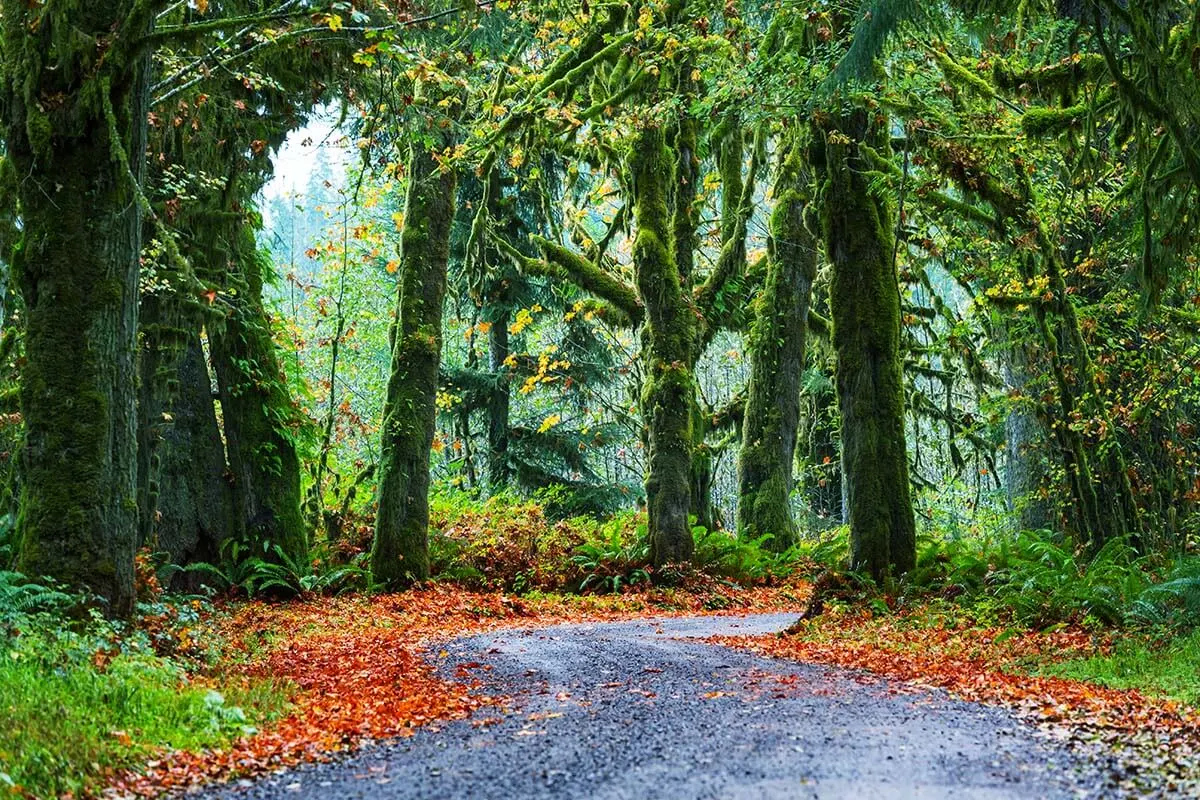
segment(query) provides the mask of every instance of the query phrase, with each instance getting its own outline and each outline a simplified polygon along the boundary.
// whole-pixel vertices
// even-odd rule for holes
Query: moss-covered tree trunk
[[[825,129],[822,220],[826,254],[832,268],[830,296],[834,346],[837,357],[836,381],[842,428],[843,479],[851,534],[851,568],[869,573],[877,581],[907,572],[915,563],[915,519],[911,501],[905,437],[904,391],[900,353],[900,295],[893,257],[894,243],[885,202],[870,191],[870,163],[860,149],[872,132],[867,114],[858,110]]]
[[[1021,341],[1012,341],[1010,325],[1010,340],[1003,352],[1003,375],[1008,392],[1022,398],[1023,402],[1009,409],[1005,422],[1005,487],[1010,508],[1015,514],[1018,528],[1024,530],[1037,530],[1051,527],[1054,521],[1050,504],[1038,494],[1044,489],[1047,470],[1044,444],[1050,437],[1031,407],[1031,401],[1025,398],[1028,392],[1030,347]]]
[[[695,333],[695,313],[684,292],[672,248],[671,221],[666,200],[674,172],[662,129],[649,123],[635,134],[631,149],[630,164],[634,182],[636,233],[633,246],[633,260],[639,297],[646,310],[645,343],[646,374],[641,404],[648,428],[648,476],[646,484],[652,559],[656,566],[687,561],[692,557],[694,544],[689,523],[693,440],[692,414],[695,384],[691,363]]]
[[[145,294],[141,303],[140,348],[138,362],[138,544],[167,555],[172,564],[184,565],[198,561],[216,563],[220,554],[220,544],[234,533],[233,497],[223,442],[215,410],[213,387],[200,334],[201,318],[181,289]],[[181,587],[190,588],[183,573],[175,581]]]
[[[669,153],[674,156],[674,176],[668,188],[671,223],[670,243],[680,283],[686,293],[695,279],[695,257],[700,248],[699,224],[700,206],[698,199],[701,180],[699,149],[699,123],[689,110],[681,111],[670,132]],[[697,393],[697,386],[689,400],[692,415],[692,432],[693,440],[689,480],[690,488],[689,515],[698,526],[711,530],[717,527],[716,513],[712,500],[712,488],[715,477],[712,451],[707,441],[710,426],[705,421]],[[698,88],[691,75],[692,67],[689,59],[680,64],[677,90],[682,98],[695,98]],[[702,347],[695,346],[690,356],[689,367],[693,372]]]
[[[398,293],[391,370],[384,404],[377,516],[371,558],[373,579],[393,591],[429,577],[428,536],[429,509],[428,504],[430,453],[436,425],[436,398],[442,342],[442,322],[456,186],[456,173],[439,165],[437,154],[418,141],[411,145],[404,227],[400,248],[400,283]],[[450,145],[449,134],[443,128],[438,139],[443,148]]]
[[[824,374],[812,385],[808,386],[802,398],[803,420],[798,448],[800,454],[798,462],[806,467],[803,482],[805,502],[810,512],[818,519],[828,521],[826,525],[840,525],[844,518],[839,435],[837,420],[837,400],[835,388],[830,381],[826,386]],[[812,350],[811,343],[807,349]]]
[[[302,564],[307,558],[308,536],[301,508],[300,468],[296,439],[299,417],[278,359],[270,321],[262,297],[265,263],[248,220],[241,216],[230,233],[228,266],[237,290],[233,297],[232,310],[222,325],[210,329],[211,358],[218,385],[235,502],[235,532],[258,546],[277,546],[292,560]]]
[[[511,406],[511,382],[509,378],[510,330],[512,300],[509,296],[513,279],[509,265],[502,252],[493,245],[487,249],[492,261],[503,268],[489,283],[488,303],[491,307],[490,324],[488,331],[488,367],[493,381],[486,402],[488,454],[486,464],[486,479],[489,494],[496,495],[508,487],[511,471],[509,459]],[[488,218],[495,221],[503,218],[507,232],[518,236],[522,228],[516,213],[515,201],[503,198],[504,189],[499,168],[494,168],[488,173],[487,208]]]
[[[751,366],[739,459],[738,530],[754,537],[770,534],[773,549],[786,549],[796,538],[796,525],[789,506],[800,414],[801,388],[805,360],[809,309],[816,272],[816,240],[805,224],[807,178],[802,167],[800,147],[793,145],[782,160],[775,190],[776,206],[771,217],[767,274],[761,296],[757,299],[747,349]]]
[[[91,590],[106,600],[112,613],[125,614],[133,608],[133,558],[136,539],[136,344],[138,313],[138,276],[142,226],[139,197],[145,142],[147,70],[133,43],[151,27],[147,5],[124,0],[77,0],[47,4],[5,0],[0,5],[3,28],[0,101],[5,123],[6,169],[15,175],[22,222],[21,239],[12,258],[26,306],[25,362],[21,389],[25,434],[22,456],[23,479],[19,518],[20,570]]]

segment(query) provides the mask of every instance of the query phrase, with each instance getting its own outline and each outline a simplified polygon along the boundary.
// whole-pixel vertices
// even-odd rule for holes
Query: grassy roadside
[[[1051,658],[1037,668],[1037,673],[1085,681],[1116,689],[1136,689],[1148,695],[1174,700],[1193,708],[1200,708],[1200,630],[1172,637],[1143,633],[1120,639],[1094,653],[1061,660]]]
[[[194,601],[148,602],[134,623],[112,623],[97,615],[71,620],[47,589],[40,603],[27,599],[23,612],[9,609],[0,626],[0,795],[24,798],[97,797],[108,788],[126,796],[159,796],[162,792],[323,758],[371,738],[406,735],[422,724],[465,716],[482,705],[501,705],[504,699],[483,696],[471,681],[449,682],[435,675],[436,643],[444,638],[508,626],[660,615],[800,609],[808,591],[803,583],[747,589],[713,581],[693,590],[644,587],[624,593],[586,596],[536,592],[520,597],[497,592],[473,592],[445,584],[394,596],[309,597],[287,601],[237,601],[216,609]]]
[[[142,764],[162,751],[220,747],[281,715],[287,707],[287,688],[268,681],[221,681],[223,642],[193,640],[202,609],[189,603],[173,604],[162,601],[142,605],[139,617],[130,623],[113,623],[96,614],[69,613],[77,599],[28,583],[16,584],[10,573],[0,582],[0,697],[0,796],[31,798],[86,797],[98,794],[115,772]]]

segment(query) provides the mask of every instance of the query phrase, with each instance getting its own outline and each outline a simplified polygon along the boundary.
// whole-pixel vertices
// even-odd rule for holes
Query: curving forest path
[[[334,763],[299,768],[252,782],[246,781],[203,793],[205,798],[373,798],[473,798],[606,798],[868,798],[1063,798],[1108,796],[1105,770],[1054,744],[1004,710],[957,701],[937,691],[917,690],[839,669],[766,659],[702,641],[707,636],[776,632],[794,621],[794,615],[771,614],[569,625],[475,636],[455,642],[441,660],[483,680],[487,690],[512,695],[512,713],[485,710],[473,719],[420,729],[411,738],[378,744]]]

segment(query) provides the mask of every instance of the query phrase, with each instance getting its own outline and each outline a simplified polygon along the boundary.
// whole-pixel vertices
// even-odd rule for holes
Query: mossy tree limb
[[[415,141],[410,149],[405,219],[400,248],[400,271],[391,370],[384,403],[377,516],[371,558],[373,580],[394,591],[429,578],[428,533],[429,511],[428,501],[430,452],[435,432],[438,376],[441,355],[443,306],[447,288],[447,272],[456,187],[456,174],[439,163],[440,150],[452,144],[446,127],[436,131],[437,152]],[[426,84],[421,91],[428,99],[433,93]]]
[[[834,348],[837,356],[836,385],[842,420],[843,481],[851,532],[851,568],[869,573],[877,582],[909,571],[915,564],[915,522],[910,491],[905,435],[904,389],[900,353],[900,293],[893,258],[893,238],[886,204],[870,192],[870,164],[858,145],[869,140],[873,127],[865,111],[855,111],[834,120],[821,132],[825,138],[821,210],[826,256],[832,267],[830,298]]]

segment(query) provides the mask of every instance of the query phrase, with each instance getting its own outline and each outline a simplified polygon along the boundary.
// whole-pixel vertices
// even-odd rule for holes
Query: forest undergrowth
[[[448,493],[436,501],[431,546],[436,578],[423,588],[405,594],[376,596],[355,569],[352,542],[319,554],[294,574],[266,562],[207,596],[164,593],[149,553],[140,557],[139,612],[133,623],[113,623],[94,613],[62,614],[81,598],[5,574],[2,596],[6,654],[0,667],[0,697],[9,714],[28,723],[7,728],[5,785],[17,797],[145,796],[327,758],[370,740],[407,735],[418,727],[466,717],[486,706],[502,714],[512,709],[469,664],[453,665],[455,680],[439,676],[445,639],[507,627],[673,615],[808,610],[813,580],[822,596],[822,613],[797,623],[786,635],[714,640],[768,655],[864,670],[911,687],[939,687],[965,699],[1008,706],[1075,745],[1121,747],[1188,780],[1179,752],[1200,752],[1196,734],[1200,635],[1187,626],[1200,599],[1200,567],[1192,558],[1144,560],[1116,543],[1085,560],[1044,533],[1027,533],[998,546],[980,538],[924,542],[917,568],[901,583],[878,589],[866,578],[843,572],[847,543],[840,529],[777,553],[753,541],[696,528],[697,566],[656,572],[649,564],[642,517],[630,513],[603,520],[549,520],[538,502],[502,498],[484,502]],[[212,565],[183,577],[220,583],[228,568]],[[63,729],[71,732],[72,748],[61,747]]]

